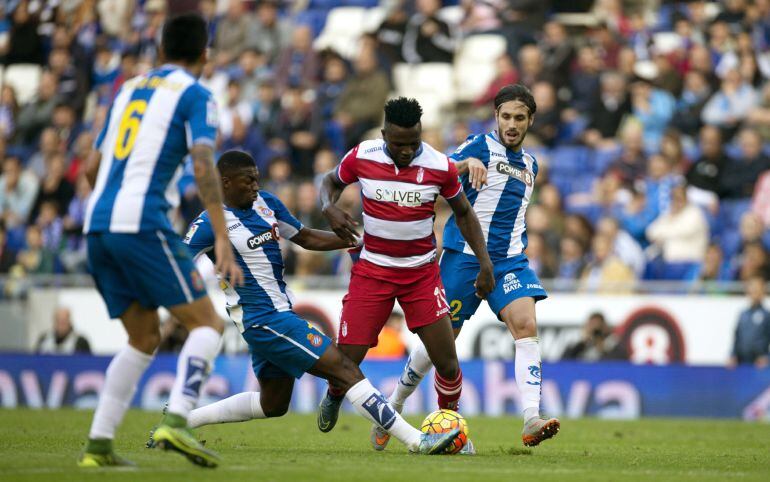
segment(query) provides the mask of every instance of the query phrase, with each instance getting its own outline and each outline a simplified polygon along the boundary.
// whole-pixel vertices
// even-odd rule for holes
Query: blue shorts
[[[252,360],[252,367],[257,378],[299,378],[311,368],[325,352],[331,343],[330,339],[309,323],[291,311],[287,311],[260,318],[260,324],[248,327],[242,334],[249,347]]]
[[[475,295],[474,283],[479,271],[477,257],[452,250],[445,250],[440,261],[441,276],[450,306],[450,315],[453,328],[461,328],[465,321],[471,317],[477,310],[482,300]],[[488,303],[493,312],[499,317],[500,311],[511,302],[520,298],[531,297],[538,301],[547,298],[547,294],[536,274],[529,268],[527,257],[522,255],[494,263],[494,272],[496,283],[495,289],[488,297]]]
[[[160,306],[169,307],[191,302],[206,295],[205,285],[194,264],[188,248],[174,232],[162,230],[133,233],[88,233],[87,238],[87,251],[89,268],[112,318],[119,318],[135,300],[144,308],[154,309]]]

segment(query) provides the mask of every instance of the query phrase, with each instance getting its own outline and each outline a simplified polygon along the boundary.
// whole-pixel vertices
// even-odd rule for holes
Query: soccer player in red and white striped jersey
[[[349,214],[336,207],[335,203],[347,185],[358,181],[362,187],[364,228],[363,245],[359,260],[353,267],[348,293],[344,296],[338,341],[339,348],[355,362],[360,363],[369,348],[376,345],[378,335],[390,315],[396,299],[404,311],[407,326],[420,337],[436,370],[435,384],[440,408],[456,409],[462,386],[462,376],[455,351],[448,307],[436,259],[436,249],[433,231],[434,204],[439,194],[447,200],[455,215],[459,229],[479,260],[481,268],[475,283],[476,295],[484,299],[494,287],[493,269],[478,220],[461,187],[456,169],[447,157],[421,140],[421,108],[416,100],[400,97],[385,104],[385,121],[381,140],[364,141],[347,153],[338,167],[324,178],[321,193],[324,214],[337,235],[352,242],[356,240],[355,223]],[[318,421],[319,429],[325,432],[333,429],[344,394],[331,383],[327,395],[320,404]]]

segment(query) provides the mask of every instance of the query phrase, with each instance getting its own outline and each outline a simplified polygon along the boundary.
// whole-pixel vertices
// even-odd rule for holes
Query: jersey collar
[[[519,151],[514,151],[503,144],[499,138],[497,130],[493,130],[488,134],[492,139],[505,148],[506,152],[510,160],[511,156],[515,160],[519,160],[519,161],[523,159],[524,149],[521,147]]]

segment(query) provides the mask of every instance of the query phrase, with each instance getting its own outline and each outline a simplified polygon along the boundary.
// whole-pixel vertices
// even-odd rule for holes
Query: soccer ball
[[[447,409],[440,409],[428,415],[421,424],[421,431],[425,433],[444,433],[456,428],[460,428],[460,434],[446,450],[446,454],[456,454],[467,444],[469,432],[467,423],[464,417],[455,411]]]

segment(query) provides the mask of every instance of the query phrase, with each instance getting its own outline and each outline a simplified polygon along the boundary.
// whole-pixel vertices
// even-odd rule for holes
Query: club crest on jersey
[[[418,171],[416,179],[417,183],[422,183],[424,176],[424,168],[422,167],[420,167]]]
[[[257,208],[261,215],[263,216],[270,217],[274,216],[274,211],[266,207],[261,206]]]
[[[321,336],[316,334],[310,333],[306,336],[310,344],[315,347],[319,347],[322,344],[323,340]]]
[[[278,224],[273,224],[272,229],[251,237],[247,241],[247,245],[250,249],[254,250],[267,243],[271,241],[276,241],[276,242],[280,240],[278,229]]]
[[[524,183],[529,187],[533,186],[534,179],[532,175],[529,171],[520,169],[503,162],[498,162],[496,168],[498,172],[509,176],[517,179]]]
[[[196,223],[191,225],[183,240],[184,243],[189,244],[191,240],[199,228],[199,223]]]
[[[416,207],[422,205],[421,192],[417,191],[406,191],[394,190],[383,188],[378,188],[375,192],[375,200],[379,201],[396,203],[400,206],[405,207]]]

